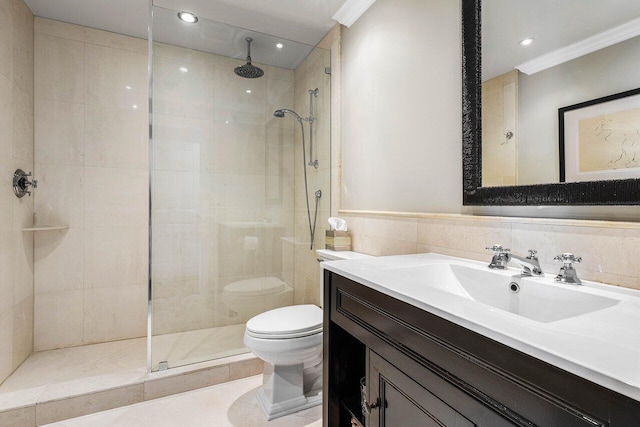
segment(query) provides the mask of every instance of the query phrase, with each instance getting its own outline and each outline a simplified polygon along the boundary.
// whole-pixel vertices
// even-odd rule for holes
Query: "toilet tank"
[[[317,249],[316,252],[317,258],[320,265],[320,284],[319,288],[320,294],[320,306],[323,307],[324,287],[324,273],[323,262],[339,260],[355,259],[362,258],[369,258],[373,256],[351,251],[335,251],[327,249]]]

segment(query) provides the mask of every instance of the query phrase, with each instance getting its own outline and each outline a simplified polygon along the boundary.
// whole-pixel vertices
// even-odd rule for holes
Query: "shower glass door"
[[[151,198],[150,366],[153,371],[247,352],[242,338],[246,321],[257,314],[276,307],[317,301],[317,293],[306,277],[313,276],[315,257],[305,241],[306,210],[301,210],[304,193],[298,123],[294,119],[273,117],[274,110],[302,108],[308,116],[308,86],[319,87],[314,155],[320,158],[320,167],[309,169],[311,198],[316,189],[322,189],[325,198],[319,203],[318,234],[323,238],[330,197],[329,75],[324,72],[329,65],[329,51],[200,18],[192,25],[179,21],[176,11],[153,6],[152,31],[150,114],[152,134],[150,149]],[[255,64],[264,71],[264,77],[248,79],[238,76],[233,69],[246,64],[246,37],[252,37],[251,53]],[[308,272],[296,273],[296,258]],[[304,101],[304,107],[297,105],[298,98]],[[318,273],[314,278],[317,290]]]

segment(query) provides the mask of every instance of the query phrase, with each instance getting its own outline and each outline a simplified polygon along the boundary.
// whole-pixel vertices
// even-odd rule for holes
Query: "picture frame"
[[[638,88],[561,108],[558,110],[559,128],[559,179],[561,183],[620,180],[640,178],[640,88]]]

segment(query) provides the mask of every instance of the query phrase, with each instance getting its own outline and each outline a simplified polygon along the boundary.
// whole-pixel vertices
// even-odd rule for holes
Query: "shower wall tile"
[[[35,293],[56,292],[62,291],[81,290],[84,286],[84,280],[83,265],[84,261],[83,228],[73,227],[67,230],[55,231],[43,233],[36,233],[35,240],[34,265],[35,271]]]
[[[230,123],[215,121],[214,124],[212,150],[213,171],[220,174],[265,175],[265,144],[266,134],[265,127],[238,123]]]
[[[37,18],[35,24],[35,105],[36,173],[41,185],[35,196],[36,224],[65,224],[70,226],[69,230],[37,234],[35,246],[35,305],[38,312],[34,327],[36,349],[43,350],[144,335],[146,302],[148,198],[147,85],[147,41],[45,19]]]
[[[35,162],[41,164],[65,165],[80,166],[84,164],[84,107],[80,104],[39,99],[35,103]]]
[[[34,302],[34,295],[32,294],[13,307],[13,342],[12,351],[13,355],[12,364],[12,369],[18,368],[26,358],[30,355],[33,350]]]
[[[0,234],[0,264],[3,268],[0,268],[0,293],[3,297],[0,300],[0,315],[12,310],[13,305],[13,298],[9,298],[8,296],[13,294],[13,286],[14,282],[13,278],[14,272],[14,261],[15,257],[14,250],[14,234],[12,231]]]
[[[12,79],[13,75],[13,30],[12,7],[10,2],[6,1],[0,1],[0,58],[3,58],[0,62],[0,75],[1,75],[8,79]]]
[[[33,162],[34,154],[34,107],[33,94],[22,89],[14,83],[12,100],[13,104],[13,158],[29,162]]]
[[[147,281],[148,259],[147,238],[148,234],[147,227],[101,227],[97,228],[86,228],[84,232],[84,289],[129,286],[137,286],[144,285]]]
[[[47,35],[75,41],[84,42],[85,40],[85,33],[86,27],[81,26],[44,18],[36,17],[34,21],[34,33],[37,35]]]
[[[213,73],[213,67],[176,60],[171,60],[157,57],[154,61],[154,89],[153,96],[154,112],[163,115],[201,119],[208,119],[212,117],[214,104]]]
[[[29,310],[29,302],[33,300],[33,233],[23,233],[22,228],[33,224],[33,197],[16,198],[12,190],[12,177],[15,170],[20,168],[28,172],[33,170],[33,119],[33,16],[22,0],[2,0],[0,4],[0,176],[0,263],[0,383],[32,352],[32,342],[29,338],[29,325],[33,323],[33,309]]]
[[[139,53],[90,44],[86,43],[84,68],[85,78],[85,100],[87,104],[129,109],[147,110],[147,55]]]
[[[216,105],[222,106],[226,109],[234,111],[240,111],[244,114],[254,114],[261,118],[260,123],[265,123],[266,97],[266,79],[242,79],[237,77],[233,71],[232,67],[220,66],[216,66],[214,78],[214,100]],[[252,93],[246,93],[249,89]]]
[[[193,171],[199,171],[203,168],[209,167],[212,163],[209,151],[211,125],[209,120],[204,120],[161,115],[154,115],[154,135],[153,166],[154,170]]]
[[[84,44],[75,40],[71,40],[42,34],[35,34],[35,75],[34,82],[36,99],[43,99],[57,101],[84,103],[84,88],[85,82],[84,73],[85,51]]]
[[[84,290],[84,328],[83,343],[87,344],[144,336],[146,332],[147,306],[147,288],[145,282],[135,286],[89,289]]]
[[[13,79],[15,84],[22,90],[33,96],[34,66],[33,60],[34,56],[34,35],[33,31],[34,25],[34,17],[28,6],[21,0],[15,0],[12,2],[13,6]]]
[[[85,227],[117,226],[145,226],[148,222],[148,174],[146,170],[104,168],[84,167],[84,203]]]
[[[84,136],[85,158],[84,165],[97,167],[135,169],[148,170],[148,117],[146,112],[128,109],[120,109],[87,104],[85,108],[85,117]]]
[[[34,289],[34,239],[32,233],[26,233],[21,231],[14,232],[14,253],[13,300],[14,307],[25,299],[33,295]]]
[[[72,227],[84,227],[84,195],[85,181],[83,168],[79,166],[53,165],[36,163],[35,173],[39,182],[39,187],[34,197],[34,207],[37,224],[48,225],[62,224]]]
[[[3,379],[10,375],[13,370],[13,314],[12,310],[8,310],[8,311],[0,315],[0,343],[3,343],[0,347],[0,378]]]
[[[134,52],[146,55],[148,50],[148,43],[146,39],[137,38],[116,33],[93,28],[83,27],[84,31],[84,41],[88,44],[97,45]]]
[[[5,76],[0,74],[0,151],[4,154],[0,159],[0,164],[7,166],[9,161],[12,161],[13,157],[13,85],[11,79]]]
[[[34,351],[38,351],[75,346],[83,344],[83,321],[84,303],[82,290],[39,293],[35,294],[34,313],[35,320],[34,327]]]

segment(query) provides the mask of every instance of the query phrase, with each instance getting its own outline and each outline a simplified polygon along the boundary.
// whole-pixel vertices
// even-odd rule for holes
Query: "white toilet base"
[[[303,364],[274,366],[265,363],[264,382],[257,394],[257,401],[266,418],[270,420],[322,404],[322,395],[321,386],[314,390],[310,390],[305,394],[304,389],[317,384],[314,377],[321,375],[321,373],[315,373],[316,369],[308,369],[304,373]],[[314,380],[304,385],[305,381]]]
[[[313,407],[317,406],[322,404],[322,392],[320,391],[313,392],[284,401],[276,403],[271,403],[265,394],[264,390],[261,386],[257,394],[257,401],[260,408],[268,421]]]

